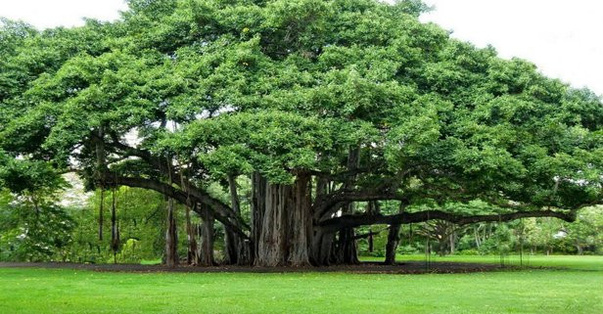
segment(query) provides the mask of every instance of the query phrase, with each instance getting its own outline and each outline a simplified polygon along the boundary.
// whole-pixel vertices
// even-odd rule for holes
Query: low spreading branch
[[[520,211],[511,213],[499,214],[473,215],[464,215],[448,213],[438,210],[429,210],[425,211],[412,213],[402,213],[394,215],[346,215],[329,219],[319,223],[319,225],[327,230],[335,231],[340,229],[356,227],[364,225],[385,224],[401,224],[418,223],[433,220],[445,220],[459,225],[463,225],[480,222],[509,221],[522,218],[539,217],[553,217],[561,219],[568,222],[573,222],[576,218],[576,211],[572,210],[564,212],[548,210],[534,211]]]
[[[244,227],[248,227],[243,225],[237,220],[232,220],[231,210],[227,205],[211,197],[205,193],[198,190],[190,191],[190,194],[178,189],[171,185],[153,180],[141,178],[116,176],[112,178],[115,184],[152,190],[172,198],[185,205],[189,205],[190,201],[206,205],[215,216],[217,220],[224,224],[227,228],[237,233],[245,239],[249,239],[249,236],[243,230]],[[197,213],[201,214],[200,210],[196,209]]]

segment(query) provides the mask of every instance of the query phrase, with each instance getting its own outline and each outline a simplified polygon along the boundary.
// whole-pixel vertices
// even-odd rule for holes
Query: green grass
[[[152,260],[143,260],[139,263],[142,265],[157,265],[161,264],[162,260],[160,259],[156,259]]]
[[[544,267],[548,267],[567,268],[577,270],[588,270],[603,271],[603,256],[584,256],[552,255],[548,256],[540,255],[524,255],[522,259],[517,255],[510,255],[503,258],[505,265],[517,266]],[[500,264],[502,258],[497,255],[456,255],[440,257],[436,255],[432,255],[429,261],[436,262],[458,262],[481,263]],[[398,262],[411,261],[419,261],[423,262],[427,261],[426,255],[399,255],[395,258]],[[366,261],[383,261],[384,257],[362,257],[361,260]]]
[[[551,267],[569,261],[571,268],[562,270],[543,269],[464,274],[386,275],[372,275],[337,273],[297,273],[275,274],[225,273],[103,273],[88,271],[49,269],[0,268],[0,313],[236,313],[569,313],[603,313],[603,257],[555,257],[541,260]],[[464,257],[475,261],[479,257]]]

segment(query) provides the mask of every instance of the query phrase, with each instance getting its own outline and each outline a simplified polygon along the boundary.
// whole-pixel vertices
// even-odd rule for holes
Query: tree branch
[[[423,222],[436,219],[448,221],[459,225],[463,225],[480,222],[509,221],[521,218],[538,217],[553,217],[561,219],[565,221],[572,222],[576,220],[576,211],[572,210],[568,212],[561,212],[549,210],[533,211],[521,211],[503,214],[473,215],[469,216],[449,213],[438,210],[429,210],[415,213],[404,213],[393,215],[346,215],[329,219],[319,223],[319,226],[334,231],[344,228],[350,228],[364,225],[385,224],[406,224]]]
[[[122,185],[131,187],[135,187],[153,190],[169,197],[173,198],[183,204],[190,205],[189,201],[191,200],[195,202],[204,204],[208,206],[217,219],[227,227],[240,235],[245,239],[249,239],[249,236],[243,232],[243,227],[250,228],[247,226],[241,225],[237,219],[228,219],[232,218],[231,211],[229,207],[218,200],[214,199],[205,192],[194,190],[189,194],[168,184],[148,179],[141,178],[114,176],[116,177],[112,177],[114,183],[118,185]],[[197,213],[201,214],[201,210],[195,209]]]

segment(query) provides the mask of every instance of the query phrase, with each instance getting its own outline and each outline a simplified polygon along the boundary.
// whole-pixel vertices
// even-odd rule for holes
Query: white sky
[[[432,21],[446,29],[452,30],[454,37],[474,43],[477,47],[484,47],[488,44],[494,46],[503,58],[519,57],[530,61],[538,66],[541,72],[550,77],[557,78],[576,87],[588,87],[599,95],[603,95],[603,1],[598,0],[429,0],[423,0],[428,4],[436,6],[434,11],[422,17],[422,21]]]
[[[423,0],[427,3],[436,7],[435,11],[422,17],[422,21],[432,21],[453,32],[454,37],[471,42],[480,48],[490,44],[496,48],[501,57],[508,58],[515,56],[526,59],[536,64],[545,75],[559,79],[576,87],[588,87],[603,96],[603,1],[597,0]],[[0,0],[0,16],[23,20],[39,28],[82,25],[82,17],[89,17],[104,20],[113,20],[119,17],[118,11],[126,8],[123,0]]]
[[[0,0],[0,16],[15,20],[22,20],[35,26],[40,29],[49,28],[57,26],[79,26],[84,24],[82,20],[83,17],[93,18],[101,20],[114,20],[119,18],[118,10],[125,10],[127,7],[124,0]]]

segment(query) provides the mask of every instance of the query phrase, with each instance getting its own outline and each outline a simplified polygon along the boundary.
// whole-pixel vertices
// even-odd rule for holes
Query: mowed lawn
[[[571,268],[561,270],[537,269],[464,274],[376,275],[337,273],[295,273],[273,274],[237,273],[116,273],[58,269],[0,268],[0,313],[603,313],[603,257],[531,257],[532,265],[536,260],[543,266],[567,266]],[[450,259],[478,262],[479,257],[454,257]]]
[[[502,257],[502,261],[505,266],[547,267],[571,269],[572,270],[590,270],[603,272],[603,256],[581,256],[559,255],[552,255],[548,256],[542,255],[525,255],[521,257],[518,255],[507,255]],[[397,262],[411,261],[427,262],[458,262],[495,264],[500,265],[501,263],[501,257],[497,255],[488,255],[484,256],[478,255],[450,255],[442,257],[434,255],[428,259],[425,255],[397,255]],[[380,262],[385,259],[382,257],[361,257],[361,261],[373,261]]]

